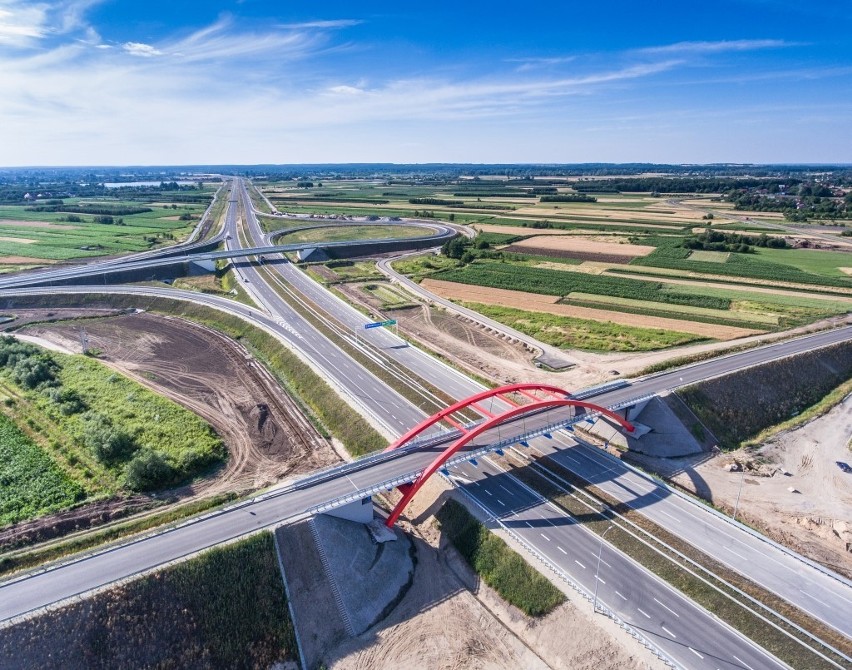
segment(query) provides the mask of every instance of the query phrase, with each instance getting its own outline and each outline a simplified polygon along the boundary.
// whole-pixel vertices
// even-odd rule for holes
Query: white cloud
[[[0,46],[5,45],[16,47],[24,47],[41,38],[47,33],[47,5],[39,3],[33,4],[13,1],[11,2],[0,2]]]
[[[299,30],[306,29],[334,29],[350,27],[362,24],[364,21],[352,19],[340,19],[336,20],[320,20],[297,23],[281,24],[282,28]]]
[[[540,57],[518,58],[506,59],[506,62],[520,63],[515,71],[522,72],[540,68],[556,66],[571,62],[576,60],[576,56],[566,56],[562,57]]]
[[[147,58],[165,55],[163,54],[165,53],[148,44],[136,42],[127,42],[122,45],[123,50],[132,55]]]
[[[745,51],[774,48],[797,46],[801,44],[777,39],[742,39],[740,40],[705,41],[685,41],[662,46],[644,48],[636,51],[640,53],[651,54],[700,53],[713,53]]]

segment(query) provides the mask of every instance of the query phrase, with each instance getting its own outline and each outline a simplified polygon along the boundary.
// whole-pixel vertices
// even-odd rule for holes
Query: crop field
[[[52,459],[15,426],[9,418],[0,413],[0,485],[0,527],[69,507],[85,497],[84,489],[64,473]]]
[[[0,639],[0,666],[6,667],[81,668],[225,668],[242,669],[280,667],[299,658],[271,533],[265,533],[204,553],[195,558],[96,595],[90,598],[7,628]]]
[[[280,210],[346,215],[430,218],[471,225],[481,232],[464,261],[432,256],[397,261],[396,269],[418,281],[426,278],[561,298],[561,307],[591,310],[582,313],[608,327],[645,324],[647,318],[660,318],[660,328],[674,328],[680,322],[678,334],[707,335],[710,325],[718,326],[723,339],[802,325],[851,311],[845,295],[852,297],[852,253],[832,250],[830,239],[809,236],[808,224],[799,225],[800,234],[768,227],[764,222],[785,220],[778,212],[748,212],[747,218],[713,194],[687,194],[661,197],[650,193],[576,191],[560,180],[541,181],[487,178],[428,183],[369,180],[331,180],[305,188],[282,182],[262,186]],[[687,248],[686,242],[707,229],[753,236],[749,253],[727,248]],[[756,241],[763,232],[771,239],[830,248],[759,248]]]
[[[556,297],[510,290],[467,285],[427,278],[423,283],[425,288],[445,298],[466,304],[474,303],[496,307],[508,307],[542,315],[541,320],[552,315],[566,321],[558,326],[564,331],[568,320],[576,319],[601,323],[609,328],[610,332],[615,332],[619,326],[657,331],[663,328],[682,336],[688,334],[703,339],[709,338],[727,340],[763,332],[767,327],[745,327],[741,322],[711,319],[712,323],[701,322],[696,318],[691,320],[676,318],[679,314],[669,315],[651,310],[632,309],[604,303],[568,304]],[[621,342],[616,350],[628,351]],[[559,346],[559,342],[550,342]]]
[[[64,210],[61,206],[43,208],[56,211],[39,211],[29,206],[0,206],[0,266],[7,257],[31,259],[35,261],[58,261],[142,251],[161,244],[172,243],[185,237],[199,220],[206,207],[206,203],[186,202],[172,202],[150,203],[109,199],[94,200],[67,199]],[[134,213],[98,214],[88,212],[130,212]]]
[[[485,261],[473,263],[459,269],[444,271],[435,275],[436,279],[474,285],[562,296],[575,292],[596,293],[626,298],[717,309],[729,309],[730,301],[724,298],[699,295],[681,294],[674,291],[661,292],[661,283],[600,275],[577,273]]]

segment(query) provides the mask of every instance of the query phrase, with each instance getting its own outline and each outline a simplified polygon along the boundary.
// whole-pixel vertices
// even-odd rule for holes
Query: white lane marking
[[[739,553],[733,550],[729,547],[727,546],[722,547],[727,550],[729,552],[735,555],[744,560],[748,560],[747,557],[746,557]]]
[[[607,562],[601,558],[600,562],[608,567],[612,568],[612,566]],[[598,559],[598,555],[595,551],[591,551],[592,556],[596,559]]]
[[[734,655],[733,654],[733,658],[748,670],[753,670],[753,668],[752,668],[739,658]]]
[[[654,601],[679,618],[679,615],[673,610],[660,601],[655,597],[654,596]]]
[[[617,591],[615,591],[616,595],[623,599],[623,600],[627,601],[627,598],[619,592]]]
[[[585,569],[586,566],[585,566],[581,563],[575,559],[575,561],[574,562],[578,564],[581,568]]]
[[[565,555],[567,555],[567,553],[562,547],[558,546],[557,545],[557,549],[562,553]]]
[[[808,592],[801,589],[799,589],[801,593],[808,596],[812,599],[821,604],[825,605],[826,603],[823,601],[817,598]]]
[[[697,651],[691,647],[688,646],[687,648],[694,654],[703,660],[704,656]]]
[[[637,611],[647,618],[649,619],[652,617],[645,612],[639,608],[637,608]]]
[[[504,502],[499,499],[496,499],[498,503],[502,506],[506,506]]]
[[[491,496],[493,496],[493,495],[488,489],[484,489],[487,494]]]
[[[673,639],[676,639],[677,636],[671,631],[664,626],[661,626],[662,630],[669,634]]]
[[[525,521],[525,523],[529,528],[533,528],[533,524],[528,521]]]
[[[501,484],[499,484],[500,488],[501,488],[505,491],[511,495],[512,493],[508,488]]]
[[[606,584],[606,583],[603,579],[598,576],[596,576],[596,579],[602,583],[602,584]]]
[[[540,534],[545,540],[550,541],[550,538],[545,535],[544,533],[540,533]]]

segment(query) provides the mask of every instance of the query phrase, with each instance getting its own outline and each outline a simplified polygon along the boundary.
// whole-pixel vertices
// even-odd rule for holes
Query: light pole
[[[597,566],[595,576],[594,602],[593,607],[594,612],[598,612],[597,599],[599,580],[599,573],[601,561],[602,551],[605,535],[615,526],[612,524],[601,534]]]
[[[741,492],[743,486],[746,469],[744,464],[741,466],[742,470],[741,480],[735,504],[735,507],[733,515],[733,520],[736,521]]]

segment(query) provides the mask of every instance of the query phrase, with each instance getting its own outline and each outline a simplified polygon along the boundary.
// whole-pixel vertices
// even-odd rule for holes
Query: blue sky
[[[268,1],[0,0],[0,165],[50,165],[351,162],[852,162],[852,1],[716,0],[712,2],[544,2],[298,3]]]

